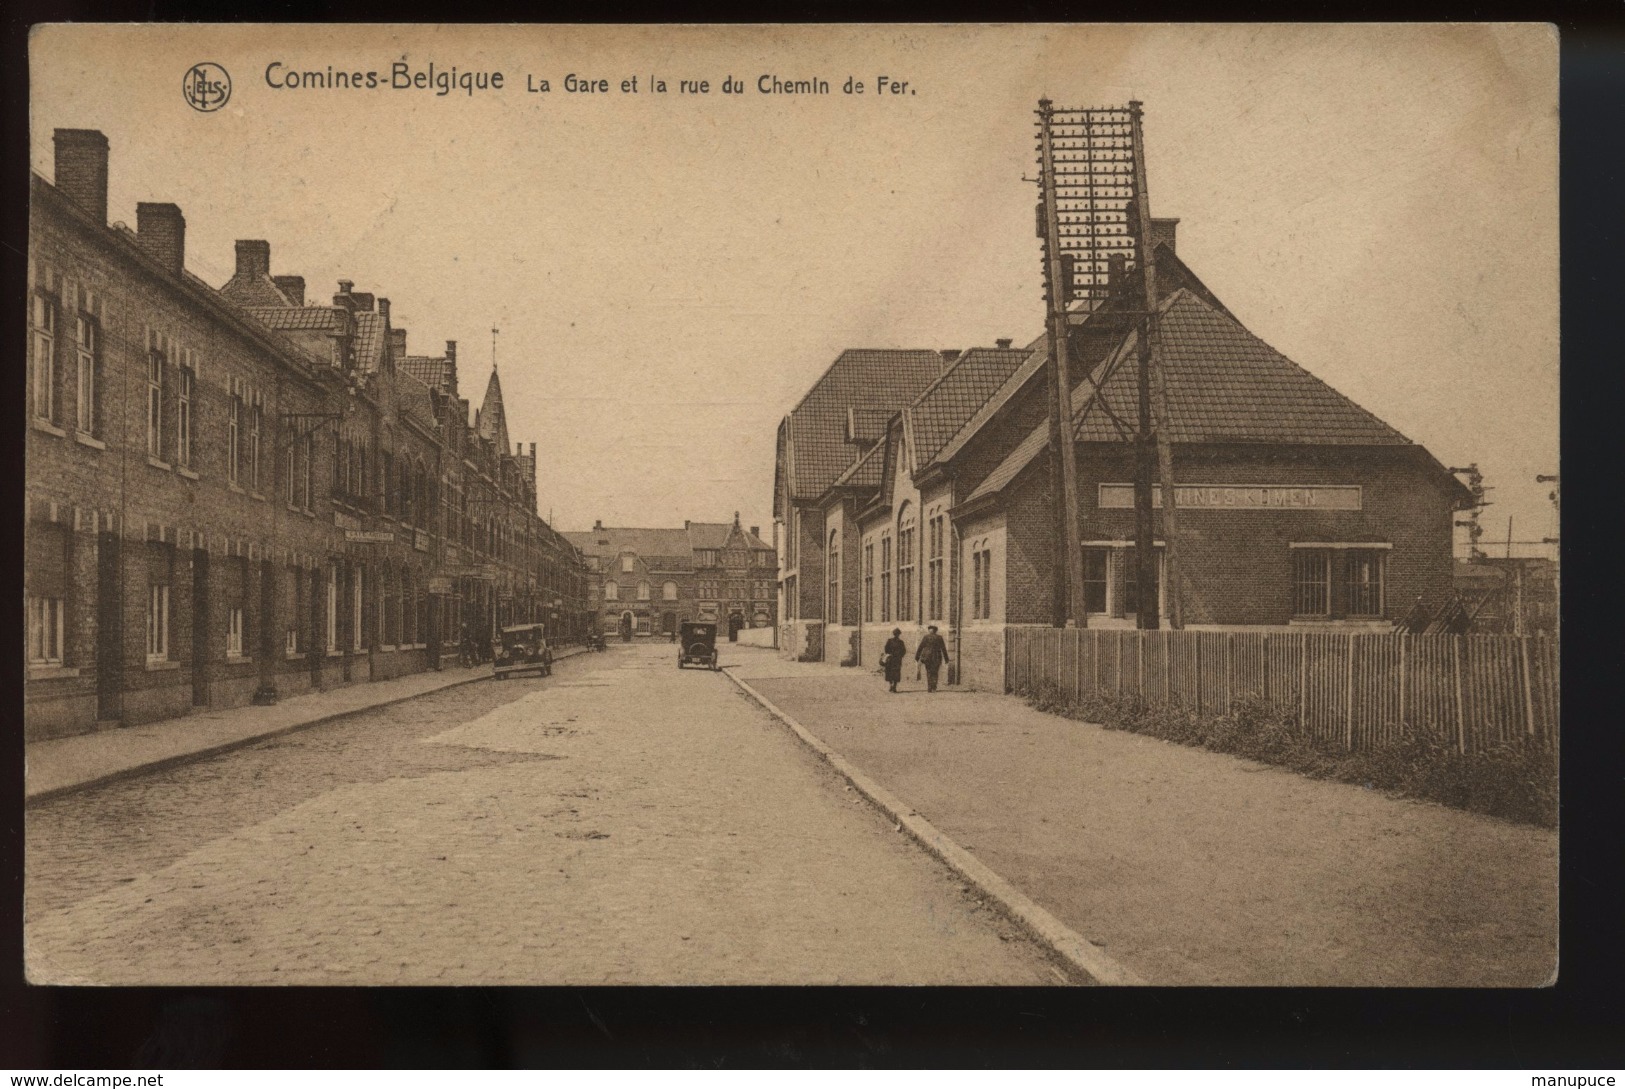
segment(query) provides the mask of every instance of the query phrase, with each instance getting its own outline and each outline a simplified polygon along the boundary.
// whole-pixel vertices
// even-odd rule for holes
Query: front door
[[[192,702],[195,707],[209,704],[209,596],[208,592],[209,554],[200,548],[192,552]]]
[[[728,638],[730,642],[737,642],[739,630],[745,626],[745,621],[743,615],[737,612],[729,614],[728,623]]]
[[[122,635],[123,628],[119,570],[122,554],[120,539],[116,533],[107,532],[98,534],[97,567],[97,720],[103,722],[117,722],[122,716],[121,694],[123,673]]]

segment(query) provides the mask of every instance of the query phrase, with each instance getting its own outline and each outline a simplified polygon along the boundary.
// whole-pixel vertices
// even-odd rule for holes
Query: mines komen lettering
[[[387,74],[374,70],[351,70],[328,66],[322,69],[294,69],[277,59],[267,65],[264,75],[267,86],[279,90],[356,90],[361,89],[428,90],[439,96],[446,96],[455,90],[471,96],[478,91],[501,90],[505,76],[500,71],[462,70],[457,67],[441,68],[432,62],[421,68],[415,68],[402,60],[392,63]]]

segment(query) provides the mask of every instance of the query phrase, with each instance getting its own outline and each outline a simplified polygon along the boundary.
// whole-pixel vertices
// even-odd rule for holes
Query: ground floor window
[[[1386,612],[1385,588],[1386,549],[1349,547],[1316,547],[1310,546],[1292,547],[1292,608],[1294,617],[1308,619],[1381,618]]]
[[[239,606],[232,606],[228,608],[226,640],[226,651],[228,658],[239,658],[243,656],[244,648],[244,610]]]
[[[147,616],[147,635],[146,652],[149,662],[168,658],[170,611],[170,589],[168,585],[151,585],[149,589]]]
[[[1084,608],[1086,613],[1104,614],[1107,610],[1109,550],[1105,548],[1085,548],[1083,554],[1084,567],[1083,574]]]
[[[1120,618],[1139,615],[1142,597],[1136,548],[1126,543],[1111,542],[1084,547],[1082,581],[1085,613]],[[1145,596],[1149,607],[1160,609],[1162,551],[1160,547],[1155,550],[1156,563],[1152,575],[1152,584]]]
[[[338,570],[336,566],[329,566],[328,577],[324,602],[326,638],[326,647],[329,652],[335,652],[340,649],[339,642],[338,619],[339,613]]]
[[[992,578],[992,549],[980,549],[972,552],[972,619],[990,619],[992,615],[991,602]]]
[[[287,623],[285,635],[285,653],[291,656],[301,653],[305,642],[303,621],[306,607],[305,600],[304,574],[299,569],[290,567],[288,571],[288,597]]]
[[[363,646],[364,616],[364,570],[357,567],[352,569],[351,578],[351,645],[353,650],[360,651]]]
[[[29,657],[31,663],[43,665],[61,665],[63,660],[64,638],[63,634],[64,600],[59,597],[41,597],[31,596],[28,601],[29,631]]]

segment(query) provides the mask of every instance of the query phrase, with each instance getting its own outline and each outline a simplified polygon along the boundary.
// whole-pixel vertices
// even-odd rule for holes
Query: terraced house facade
[[[455,346],[450,344],[432,383],[406,353],[406,331],[391,326],[389,303],[342,281],[330,304],[307,305],[302,277],[272,275],[267,241],[238,241],[234,276],[218,290],[186,270],[184,216],[173,204],[138,204],[136,230],[107,223],[108,144],[93,130],[57,130],[54,183],[32,177],[30,223],[25,600],[27,737],[58,736],[439,667],[463,627],[545,618],[564,637],[582,630],[586,583],[580,554],[535,514],[535,457],[510,446],[495,372],[473,425],[455,388]]]
[[[786,540],[779,559],[786,610],[780,649],[790,656],[873,667],[889,630],[901,627],[911,649],[930,623],[942,629],[956,661],[952,681],[1002,689],[1004,634],[1010,625],[1056,625],[1055,510],[1048,425],[1047,337],[1019,350],[1009,345],[958,352],[845,352],[780,425],[774,508]],[[1186,627],[1388,630],[1417,603],[1436,608],[1450,593],[1453,513],[1471,501],[1464,487],[1425,450],[1282,355],[1246,329],[1176,255],[1173,221],[1158,221],[1159,344],[1167,386],[1181,537],[1182,603]],[[1164,585],[1137,586],[1131,443],[1136,393],[1134,304],[1144,289],[1131,272],[1070,337],[1086,615],[1089,626],[1133,627],[1143,607],[1169,615]],[[1155,531],[1159,560],[1163,549],[1159,512]]]

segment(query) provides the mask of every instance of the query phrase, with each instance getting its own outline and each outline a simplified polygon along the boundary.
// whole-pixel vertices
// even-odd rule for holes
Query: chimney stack
[[[403,328],[391,328],[389,341],[392,357],[398,359],[406,355],[407,330]]]
[[[270,246],[267,240],[244,240],[240,239],[235,242],[236,266],[235,277],[241,279],[248,279],[268,277],[270,266]]]
[[[760,539],[760,526],[750,526],[750,534],[754,537]]]
[[[351,295],[354,284],[353,280],[341,279],[338,282],[339,294],[346,295]]]
[[[533,463],[535,462],[536,454],[536,444],[533,442],[529,444],[529,455]]]
[[[1000,350],[1007,350],[1011,349],[1013,342],[1013,338],[1000,338],[995,341],[996,347]]]
[[[107,222],[109,144],[104,134],[97,130],[60,128],[54,130],[54,175],[56,188],[100,225],[105,226]]]
[[[389,299],[381,297],[377,299],[377,310],[384,321],[388,324],[390,317],[390,310],[391,304]]]
[[[594,531],[603,531],[604,527],[602,523],[601,519],[596,519],[593,527]]]
[[[184,268],[185,246],[185,221],[179,208],[176,204],[140,202],[137,206],[137,240],[142,249],[171,272],[178,275]]]
[[[287,296],[294,306],[301,307],[305,305],[305,298],[306,284],[303,276],[291,275],[272,276],[273,283]]]
[[[454,340],[447,340],[446,343],[445,357],[449,363],[455,365],[456,359],[456,346],[457,342]]]
[[[961,354],[960,350],[954,349],[944,349],[940,351],[941,357],[945,363],[953,363]]]
[[[1180,220],[1176,218],[1158,218],[1152,217],[1150,224],[1151,245],[1153,250],[1159,245],[1165,245],[1170,252],[1176,253],[1176,228]]]

